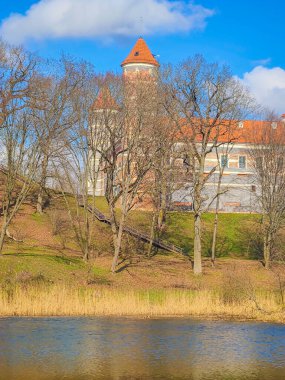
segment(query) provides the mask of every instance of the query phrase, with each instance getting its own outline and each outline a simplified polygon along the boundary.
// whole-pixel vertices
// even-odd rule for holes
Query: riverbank
[[[285,323],[285,311],[278,293],[268,291],[250,293],[225,290],[192,290],[170,289],[156,289],[148,290],[132,289],[128,290],[103,286],[93,288],[66,286],[52,284],[48,285],[39,284],[30,286],[11,286],[1,290],[0,295],[0,316],[133,316],[149,318],[166,316],[171,317],[196,317],[222,319],[251,320]]]
[[[285,323],[285,264],[275,264],[271,270],[266,270],[259,261],[229,258],[218,259],[214,268],[208,258],[203,260],[204,276],[194,276],[188,259],[178,255],[158,255],[149,259],[143,255],[132,256],[131,260],[122,261],[116,274],[110,274],[111,255],[99,257],[87,264],[80,257],[60,255],[53,251],[34,251],[3,255],[0,260],[0,316],[132,316],[145,318],[169,316],[174,317],[190,317],[222,319],[251,320],[278,322]]]

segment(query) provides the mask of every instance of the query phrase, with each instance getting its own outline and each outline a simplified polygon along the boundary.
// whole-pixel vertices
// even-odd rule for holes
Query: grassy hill
[[[5,250],[12,251],[18,250],[27,251],[36,247],[50,249],[57,249],[61,252],[67,253],[70,250],[77,250],[71,231],[63,199],[58,195],[53,198],[43,215],[36,214],[34,206],[28,204],[24,205],[18,214],[10,229],[14,236],[20,240],[23,240],[23,244],[9,244]],[[252,231],[258,229],[260,216],[253,214],[232,214],[220,213],[219,218],[218,245],[217,252],[218,256],[240,257],[253,258],[255,253],[253,249],[254,242],[247,240]],[[167,218],[166,227],[164,232],[162,238],[182,248],[185,254],[191,254],[193,247],[193,217],[192,213],[186,212],[169,212]],[[149,233],[152,215],[149,211],[134,210],[129,215],[127,224],[132,226],[146,233]],[[94,239],[98,253],[110,251],[110,231],[108,226],[96,221],[96,229]],[[203,235],[204,256],[209,256],[209,251],[213,224],[214,214],[208,213],[203,215],[203,225],[204,237]],[[101,197],[96,197],[96,205],[103,213],[108,214],[108,208],[105,200]],[[96,232],[98,232],[98,239],[96,239]]]
[[[258,239],[254,229],[258,227],[259,216],[247,214],[221,214],[219,220],[218,260],[214,268],[208,260],[213,214],[206,214],[203,219],[204,235],[204,276],[196,277],[192,274],[189,258],[186,254],[191,251],[193,242],[193,218],[191,213],[172,212],[168,214],[167,226],[163,238],[183,248],[185,255],[173,254],[159,250],[156,255],[150,259],[145,255],[145,245],[126,235],[123,251],[123,258],[116,274],[112,275],[110,271],[112,256],[112,241],[110,227],[97,221],[94,236],[94,258],[88,263],[84,262],[70,225],[62,198],[56,194],[43,215],[36,214],[32,204],[24,204],[9,231],[21,242],[7,240],[0,262],[0,315],[34,315],[115,314],[164,315],[168,314],[183,315],[235,315],[241,318],[253,318],[278,321],[284,317],[283,302],[285,283],[283,264],[275,264],[271,271],[266,271],[258,260],[252,260],[258,251]],[[148,233],[151,216],[151,212],[135,210],[129,215],[128,224]],[[97,207],[107,214],[107,206],[103,198],[97,198]]]

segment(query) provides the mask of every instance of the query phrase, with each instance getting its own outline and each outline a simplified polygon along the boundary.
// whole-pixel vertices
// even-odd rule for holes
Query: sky
[[[12,44],[20,44],[43,57],[54,58],[64,53],[93,63],[97,71],[103,72],[112,70],[120,73],[120,64],[128,54],[138,37],[142,34],[153,53],[157,55],[161,64],[170,63],[176,64],[198,53],[204,55],[208,61],[229,65],[234,75],[239,78],[250,90],[259,102],[281,114],[285,112],[285,28],[284,24],[285,0],[198,0],[194,1],[184,0],[2,0],[0,7],[0,38]]]

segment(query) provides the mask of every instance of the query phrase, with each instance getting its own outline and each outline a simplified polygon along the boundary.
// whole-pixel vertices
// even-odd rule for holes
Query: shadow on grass
[[[127,259],[122,259],[118,264],[119,268],[116,269],[115,273],[119,273],[125,271],[129,273],[130,275],[134,277],[135,275],[129,272],[128,268],[136,268],[140,266],[143,266],[144,261],[143,258],[140,258],[135,261],[128,261],[129,259],[125,258]],[[147,261],[149,262],[149,258]]]
[[[99,278],[96,278],[87,280],[87,285],[105,285],[110,286],[114,283],[112,281],[103,277]]]
[[[24,257],[43,258],[58,263],[70,265],[71,263],[74,264],[79,264],[83,266],[84,265],[83,261],[79,258],[74,258],[56,255],[45,254],[35,253],[5,253],[4,256],[20,257]]]
[[[115,273],[119,273],[124,271],[125,270],[127,271],[128,268],[133,267],[134,267],[134,265],[130,263],[126,263],[126,264],[116,270]]]

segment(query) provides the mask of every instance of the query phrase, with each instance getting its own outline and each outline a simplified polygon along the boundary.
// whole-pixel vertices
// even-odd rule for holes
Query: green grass
[[[13,279],[15,280],[23,275],[36,276],[43,274],[48,281],[65,281],[69,282],[74,280],[71,274],[74,273],[78,278],[82,275],[87,273],[88,267],[81,258],[69,257],[58,255],[56,251],[48,250],[50,251],[44,251],[36,249],[30,249],[30,251],[25,253],[14,253],[10,252],[3,255],[0,262],[0,283],[8,279]]]
[[[63,272],[73,271],[74,266],[84,265],[81,259],[71,259],[65,256],[76,250],[80,256],[80,250],[74,239],[75,238],[71,227],[66,243],[66,248],[61,248],[61,242],[59,236],[54,236],[54,240],[56,244],[52,247],[41,245],[40,241],[27,240],[23,243],[6,242],[4,253],[8,255],[13,255],[23,261],[22,266],[24,267],[18,270],[45,271],[45,267],[50,267],[53,265],[60,267],[64,266]],[[243,228],[249,224],[259,220],[259,216],[252,214],[244,214],[222,213],[219,215],[217,257],[255,257],[249,253],[249,244],[245,241],[246,237]],[[162,235],[162,239],[174,244],[183,249],[184,253],[192,255],[193,249],[193,214],[190,212],[168,212],[167,218],[166,228]],[[95,220],[94,239],[94,248],[97,254],[112,254],[112,238],[110,226]],[[152,212],[148,211],[132,210],[127,218],[127,224],[143,232],[149,234],[152,220]],[[208,257],[210,252],[214,217],[214,213],[205,213],[202,218],[202,225],[203,231],[202,238],[203,254]],[[50,217],[48,213],[53,210],[65,210],[64,199],[59,196],[53,203],[52,208],[43,215],[35,213],[27,217],[40,224],[50,230]],[[108,206],[104,197],[96,197],[95,204],[99,210],[108,215]],[[103,278],[106,274],[101,268],[93,267],[92,271],[92,275]],[[131,238],[130,245],[130,250],[137,251],[136,239],[133,246]],[[75,206],[75,200],[69,195],[69,201]],[[164,255],[172,255],[165,251],[158,252]],[[126,240],[125,247],[129,245],[129,241]],[[88,201],[92,204],[92,196]],[[251,235],[254,235],[254,228]],[[17,252],[20,256],[16,256]]]
[[[47,220],[47,215],[45,214],[41,214],[34,212],[31,216],[32,220],[40,224],[44,224]]]
[[[144,291],[139,291],[139,299],[142,301],[148,301],[150,305],[160,305],[164,303],[166,299],[166,293],[164,289],[151,289],[146,292]]]
[[[94,275],[99,277],[103,277],[109,274],[110,272],[111,271],[105,268],[99,267],[94,265],[92,268],[92,271]]]
[[[50,248],[40,247],[31,247],[27,246],[20,253],[15,247],[9,246],[6,250],[0,261],[0,286],[8,280],[14,282],[21,281],[22,276],[33,278],[43,275],[46,281],[58,283],[71,284],[80,284],[86,282],[109,285],[110,283],[107,278],[110,272],[109,269],[94,265],[87,264],[79,257],[60,255],[57,251]]]
[[[258,222],[259,216],[255,214],[245,214],[219,213],[217,250],[218,255],[223,256],[244,256],[245,235],[243,230],[249,223]],[[162,236],[163,239],[174,244],[182,248],[186,255],[193,250],[194,224],[193,214],[190,212],[169,212],[167,215],[166,229]],[[203,234],[202,238],[203,252],[204,256],[209,256],[213,229],[214,213],[205,213],[202,217],[202,224]],[[141,211],[131,211],[129,222],[134,226],[149,233],[151,221],[151,212]]]
[[[95,199],[95,207],[99,209],[102,213],[107,214],[108,214],[109,210],[107,201],[106,201],[105,197],[101,196],[96,196]],[[94,204],[93,203],[93,197],[91,196],[88,198],[89,200],[90,205]]]
[[[230,213],[219,213],[217,248],[217,254],[220,256],[227,256],[248,257],[244,250],[247,244],[244,229],[251,224],[259,221],[260,217],[256,214]],[[181,247],[186,254],[191,253],[193,249],[194,221],[192,212],[169,212],[167,215],[167,224],[166,229],[161,238],[180,247]],[[144,232],[149,233],[152,220],[152,213],[148,211],[132,210],[129,215],[127,222],[130,226],[135,227]],[[203,254],[208,257],[210,252],[214,218],[214,213],[205,213],[202,217],[203,238],[202,236]],[[103,213],[108,213],[108,207],[104,197],[96,197],[96,205]]]
[[[91,272],[88,279],[89,284],[111,285],[112,282],[108,279],[108,275],[110,274],[110,269],[105,268],[94,265],[95,266],[92,266]]]

